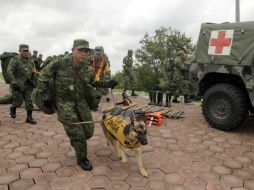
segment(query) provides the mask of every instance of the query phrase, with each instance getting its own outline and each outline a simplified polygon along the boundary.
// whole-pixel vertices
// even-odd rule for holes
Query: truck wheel
[[[241,126],[241,125],[246,118],[248,112],[246,99],[244,95],[241,90],[237,87],[231,84],[226,83],[217,84],[212,86],[205,92],[202,107],[203,114],[208,123],[214,128],[227,131],[235,129]]]

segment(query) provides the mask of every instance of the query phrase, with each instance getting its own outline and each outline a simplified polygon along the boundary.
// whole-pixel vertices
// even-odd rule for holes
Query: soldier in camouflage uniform
[[[106,58],[105,56],[104,58],[104,51],[102,46],[98,46],[96,47],[95,48],[95,53],[91,60],[90,67],[91,65],[95,72],[95,80],[98,81],[109,81],[110,79],[110,66]],[[97,90],[103,95],[107,96],[108,94],[109,92],[107,88],[98,88]],[[106,100],[108,101],[111,100],[107,97]]]
[[[18,55],[18,53],[12,52],[4,52],[4,53],[0,55],[1,65],[2,70],[2,74],[4,78],[4,80],[6,84],[10,84],[7,74],[7,70],[8,64],[9,64],[11,59],[16,56]],[[11,89],[9,86],[9,92],[11,93],[4,95],[6,96],[0,97],[0,104],[11,104],[12,100],[12,96]]]
[[[41,66],[40,65],[40,70],[44,69],[53,59],[52,56],[48,56]]]
[[[29,46],[25,44],[20,44],[19,49],[20,55],[17,56],[13,58],[12,59],[9,64],[7,70],[7,74],[10,81],[13,97],[12,105],[10,108],[10,114],[12,118],[16,118],[16,108],[21,106],[23,102],[24,99],[25,102],[25,108],[27,111],[27,116],[26,121],[27,123],[36,124],[36,122],[32,117],[33,104],[31,98],[31,93],[34,86],[33,78],[36,71],[33,61],[29,58]]]
[[[190,97],[187,95],[189,95],[189,91],[188,70],[185,65],[184,60],[184,53],[182,50],[177,52],[177,57],[174,59],[170,58],[165,60],[165,64],[164,62],[165,68],[163,73],[163,77],[160,80],[160,85],[159,83],[160,88],[164,91],[166,91],[166,105],[164,106],[170,106],[171,98],[172,95],[174,95],[174,98],[172,102],[178,103],[177,96],[182,95],[184,95],[185,99],[185,103],[190,103],[191,101]]]
[[[176,85],[173,80],[174,64],[174,59],[170,58],[168,58],[164,60],[164,65],[163,63],[164,68],[162,70],[162,77],[158,80],[160,81],[159,86],[165,93],[166,97],[165,105],[166,107],[170,107],[171,105],[171,97],[175,91],[176,89]],[[153,92],[148,92],[152,94],[149,94],[149,96],[152,97],[153,100],[154,96],[156,97],[156,94],[154,94],[154,90]],[[154,101],[156,100],[152,101],[150,102],[156,102]]]
[[[42,70],[41,69],[42,64],[43,62],[42,58],[43,56],[44,55],[40,54],[38,56],[38,71]]]
[[[124,85],[124,92],[125,94],[126,90],[132,90],[131,96],[137,96],[137,94],[135,94],[136,83],[136,79],[133,72],[133,57],[132,59],[133,54],[133,50],[128,50],[128,55],[124,57],[123,62],[123,69]]]
[[[52,98],[48,93],[50,79],[54,78],[55,101],[58,117],[63,124],[66,133],[70,139],[71,145],[74,147],[77,159],[77,163],[85,170],[92,170],[92,166],[87,157],[87,140],[93,136],[94,131],[94,127],[93,123],[87,124],[80,124],[74,125],[71,123],[76,122],[91,121],[93,120],[89,104],[93,95],[88,97],[86,96],[88,92],[87,88],[92,85],[98,87],[100,83],[95,81],[95,73],[93,69],[85,63],[90,50],[88,41],[81,39],[76,39],[73,44],[72,54],[54,60],[47,65],[40,73],[37,82],[37,87],[33,94],[37,91],[37,98],[40,99],[45,107],[52,107]],[[104,87],[114,88],[118,82],[110,80]],[[38,98],[39,94],[40,98]]]
[[[33,54],[31,57],[35,65],[36,71],[39,71],[40,69],[40,63],[39,63],[37,55],[38,55],[38,51],[36,49],[35,51],[34,49]]]
[[[173,79],[172,81],[175,86],[175,90],[174,92],[175,98],[180,95],[184,95],[184,102],[187,103],[193,102],[192,101],[189,96],[189,72],[187,68],[186,67],[184,60],[185,54],[183,50],[181,50],[177,52],[177,56],[174,61],[173,74]],[[172,101],[175,102],[175,100]]]

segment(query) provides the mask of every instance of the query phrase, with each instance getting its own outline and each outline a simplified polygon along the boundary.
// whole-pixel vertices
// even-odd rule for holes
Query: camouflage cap
[[[33,50],[33,53],[38,53],[38,51],[37,50]]]
[[[133,53],[133,51],[134,50],[130,49],[129,48],[128,53]]]
[[[85,48],[90,50],[89,46],[89,42],[87,40],[81,39],[75,39],[73,43],[73,48],[80,49]]]
[[[101,46],[96,46],[95,48],[95,52],[98,53],[103,53],[103,47]]]
[[[28,50],[29,52],[29,46],[26,44],[20,44],[19,47],[19,51],[21,51]]]

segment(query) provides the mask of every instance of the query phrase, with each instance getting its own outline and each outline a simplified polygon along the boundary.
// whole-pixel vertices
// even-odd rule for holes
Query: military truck
[[[192,64],[191,69],[199,82],[199,94],[203,97],[202,108],[203,114],[208,123],[215,128],[223,130],[232,130],[240,127],[246,118],[249,112],[254,113],[254,22],[241,22],[239,23],[226,23],[218,24],[206,23],[202,24],[195,52],[194,60]]]

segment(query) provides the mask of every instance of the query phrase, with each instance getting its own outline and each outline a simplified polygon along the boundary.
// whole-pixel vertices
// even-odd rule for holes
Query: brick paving
[[[95,133],[88,143],[88,155],[94,168],[91,172],[83,171],[76,163],[75,154],[62,126],[57,120],[56,115],[46,115],[38,111],[34,112],[34,116],[38,122],[37,126],[24,123],[26,114],[23,108],[17,109],[17,119],[11,119],[9,115],[9,105],[0,105],[0,118],[1,122],[0,129],[0,190],[53,190],[106,189],[124,189],[139,190],[143,189],[156,190],[254,190],[254,118],[250,116],[242,128],[232,132],[225,132],[216,130],[209,127],[202,116],[200,106],[195,104],[190,105],[178,104],[173,104],[172,110],[184,110],[186,117],[178,120],[166,119],[163,126],[158,127],[152,126],[148,128],[148,145],[143,147],[143,160],[150,174],[149,178],[144,178],[139,173],[135,156],[132,151],[127,151],[128,163],[124,164],[120,162],[111,148],[107,146],[100,125],[95,125]],[[145,105],[148,100],[144,98],[133,98],[133,102]],[[4,84],[0,84],[0,96],[9,91]],[[100,120],[101,113],[93,113],[94,120]],[[102,100],[101,108],[112,106]],[[120,101],[121,97],[116,95],[116,99]]]

